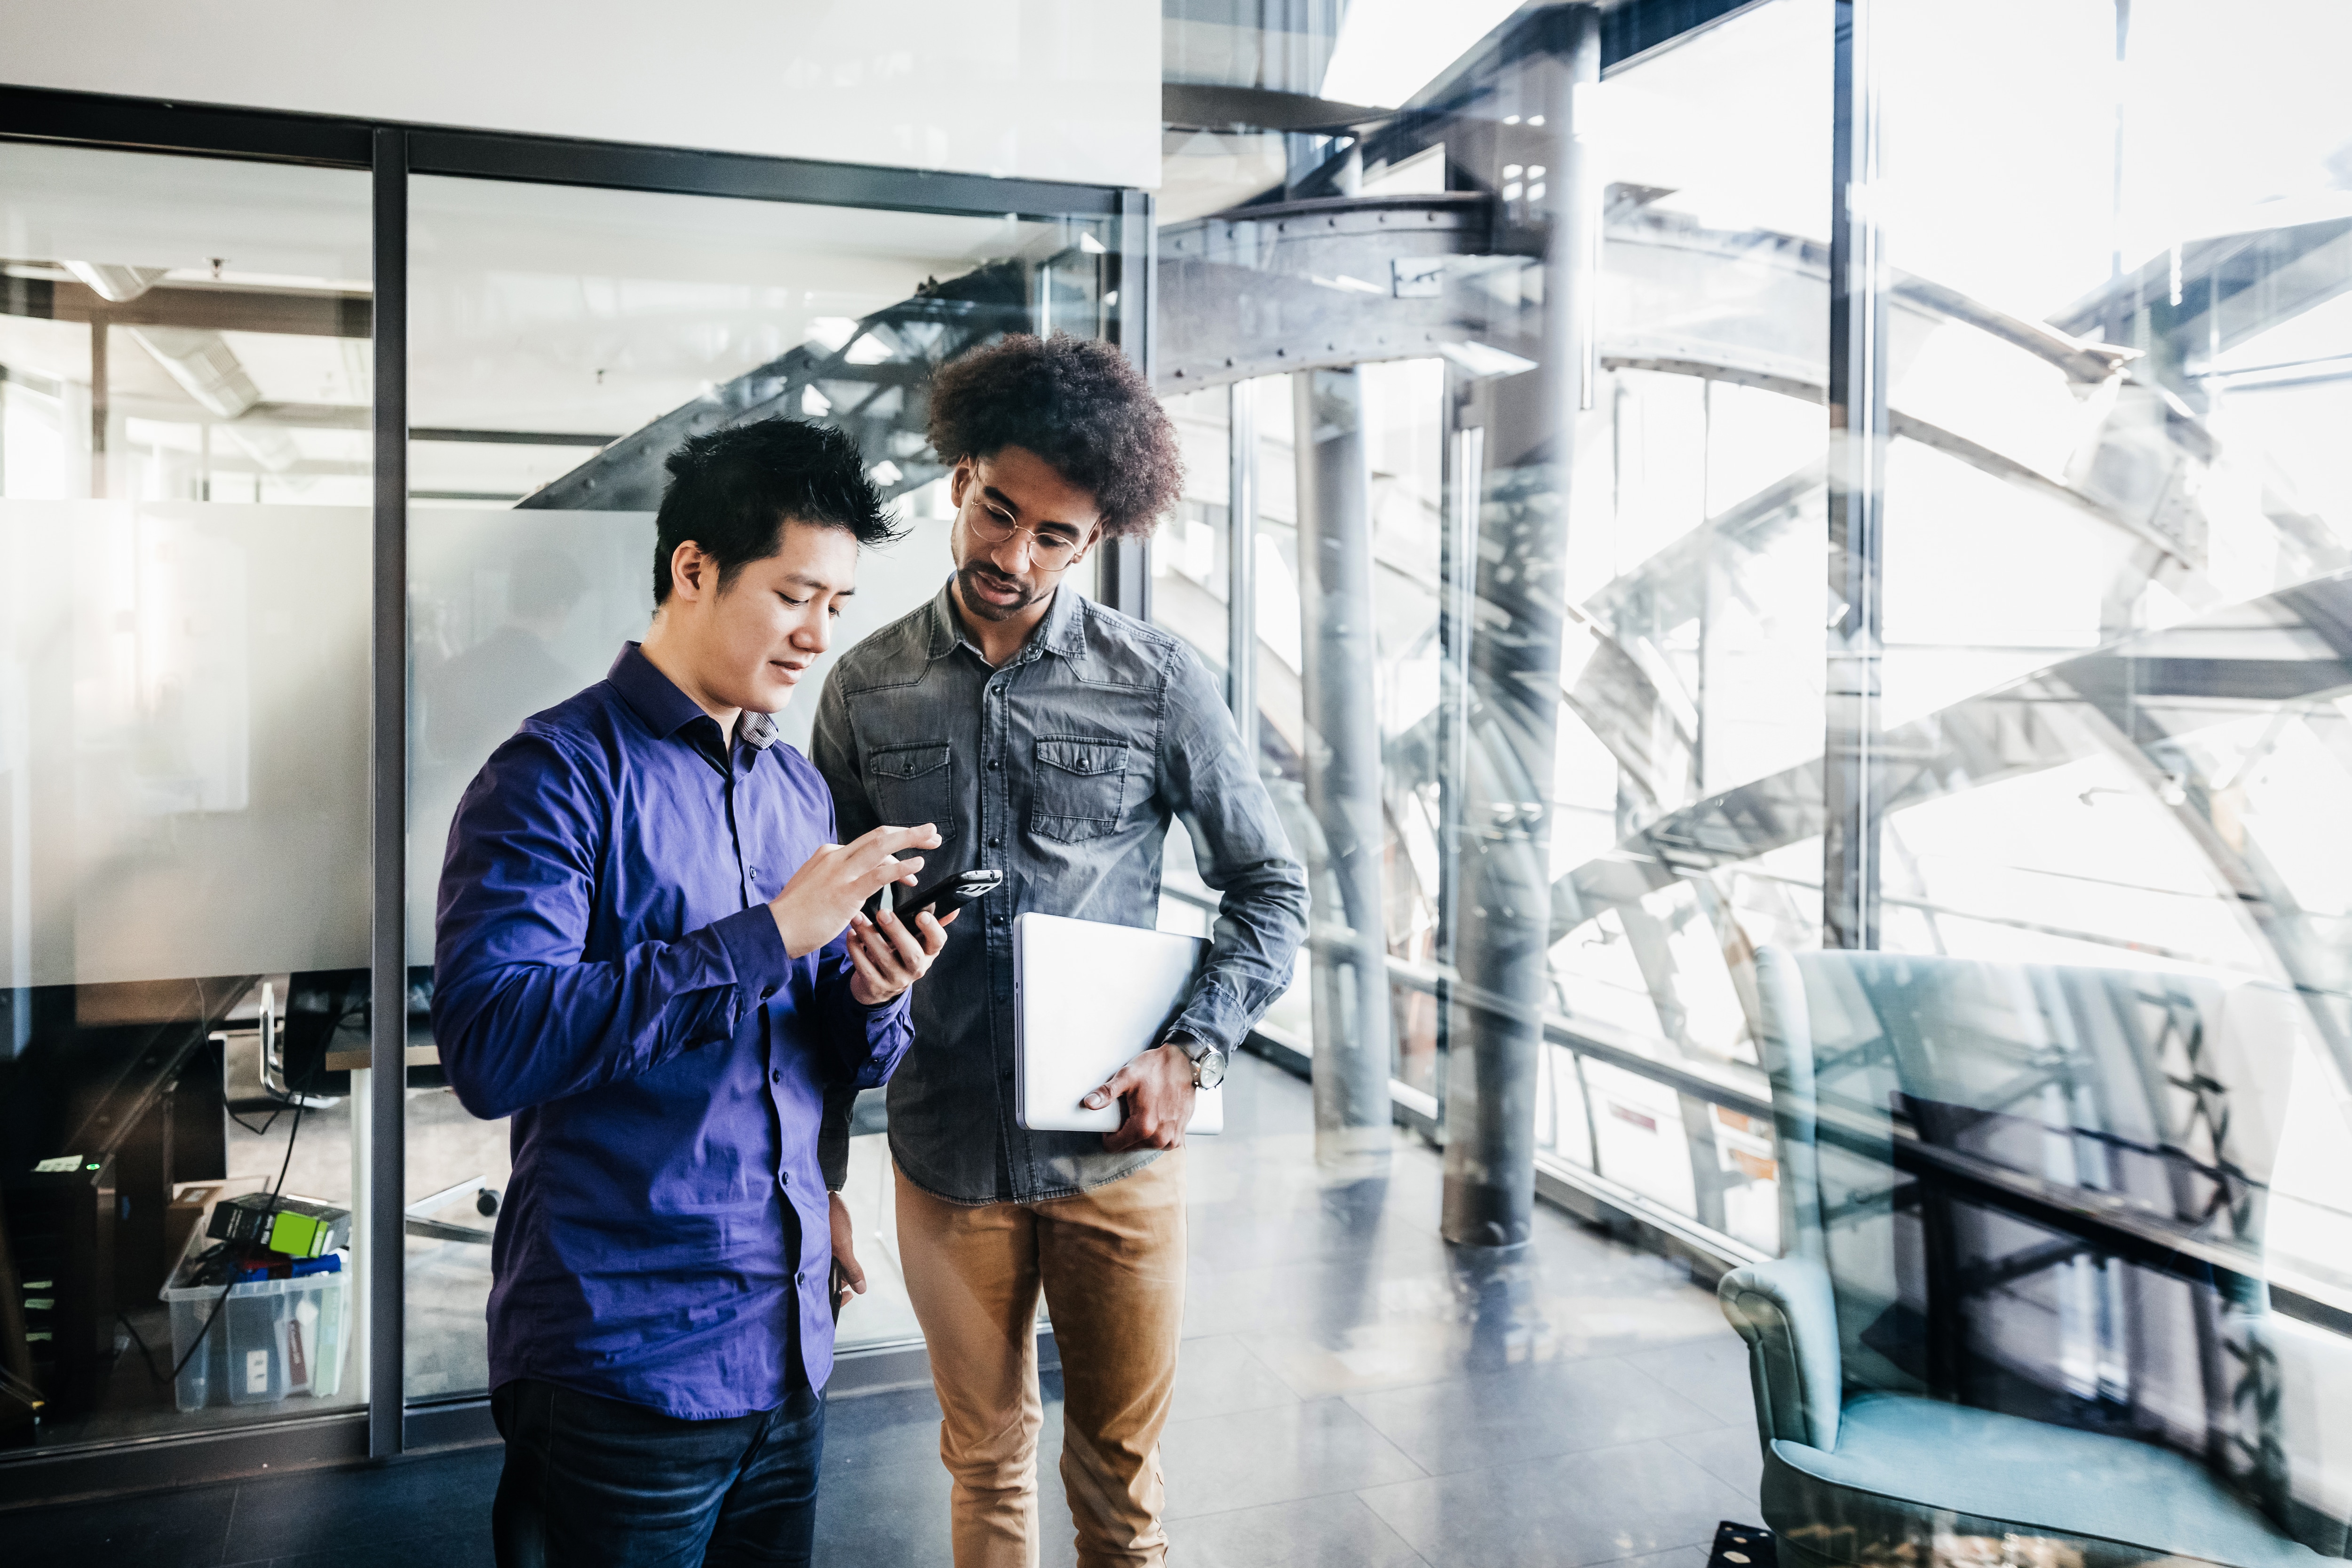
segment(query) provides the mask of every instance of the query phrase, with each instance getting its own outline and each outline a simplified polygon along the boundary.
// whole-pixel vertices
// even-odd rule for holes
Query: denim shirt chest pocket
[[[953,774],[950,745],[943,741],[898,745],[867,754],[869,787],[875,808],[885,825],[909,826],[929,822],[946,829],[953,820]]]
[[[1124,741],[1107,737],[1066,736],[1036,739],[1030,828],[1036,837],[1067,842],[1082,841],[1113,832],[1120,820],[1131,747]]]

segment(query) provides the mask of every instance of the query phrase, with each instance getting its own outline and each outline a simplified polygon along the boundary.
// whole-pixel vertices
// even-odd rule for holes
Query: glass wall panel
[[[1286,375],[1257,378],[1247,384],[1255,424],[1253,484],[1255,519],[1251,548],[1251,601],[1255,635],[1254,684],[1259,766],[1297,853],[1307,857],[1317,836],[1306,803],[1303,756],[1306,730],[1302,693],[1302,608],[1297,572],[1297,481],[1291,378]],[[1297,978],[1263,1018],[1260,1028],[1295,1051],[1311,1055],[1316,1042],[1310,987],[1311,946],[1302,947],[1297,958]]]
[[[1823,676],[1831,7],[1824,0],[1777,0],[1570,91],[1570,26],[1469,56],[1423,108],[1356,141],[1297,137],[1284,190],[1166,231],[1160,360],[1177,410],[1202,405],[1235,378],[1253,390],[1256,538],[1245,566],[1258,641],[1252,669],[1261,758],[1318,899],[1308,965],[1264,1031],[1307,1055],[1385,1053],[1400,1103],[1433,1116],[1464,1043],[1514,1076],[1494,1094],[1534,1097],[1545,1155],[1763,1250],[1777,1244],[1774,1159],[1760,1122],[1755,951],[1818,942]],[[1352,697],[1361,696],[1379,851],[1371,874],[1350,872]],[[1530,1030],[1554,1049],[1596,1051],[1627,1079],[1606,1088],[1520,1035]],[[1352,587],[1348,542],[1363,542],[1363,605],[1335,605]],[[1365,1006],[1353,976],[1385,970],[1390,1005]]]
[[[1230,412],[1231,393],[1224,388],[1167,399],[1167,407],[1179,436],[1186,475],[1176,515],[1163,521],[1150,546],[1152,620],[1187,640],[1221,678],[1227,668],[1232,567]]]
[[[1564,639],[1549,865],[1556,894],[1549,1034],[1669,1063],[1753,1096],[1761,1090],[1753,954],[1766,945],[1810,946],[1819,940],[1819,821],[1810,806],[1822,739],[1825,319],[1830,15],[1828,5],[1780,0],[1603,79],[1588,152],[1604,190],[1590,407],[1578,415],[1565,578],[1576,614]],[[1550,1076],[1561,1140],[1549,1152],[1635,1195],[1765,1251],[1779,1242],[1770,1138],[1712,1100],[1595,1060]],[[1488,517],[1516,482],[1489,472]],[[1491,173],[1507,193],[1515,172],[1507,162]]]
[[[927,601],[950,572],[944,472],[925,440],[923,376],[939,362],[1008,329],[1102,333],[1109,235],[1099,225],[864,211],[418,177],[411,193],[411,795],[408,945],[415,986],[429,986],[435,889],[457,800],[491,750],[527,716],[601,678],[625,640],[642,636],[651,611],[654,525],[667,455],[698,429],[775,414],[834,423],[857,437],[874,477],[911,525],[903,540],[862,557],[857,597],[834,633],[841,650]],[[508,1127],[470,1118],[429,1067],[413,1075],[408,1113],[408,1394],[416,1400],[479,1394],[487,1383],[483,1323],[490,1226],[509,1170]],[[847,1192],[872,1289],[842,1313],[843,1347],[905,1340],[918,1332],[895,1265],[880,1093],[861,1100]],[[804,747],[826,658],[779,720],[788,742]]]
[[[0,146],[0,1447],[22,1450],[179,1434],[358,1406],[366,1395],[361,1143],[369,1074],[338,1060],[367,1038],[370,182],[359,173],[4,142]],[[272,1194],[319,1204],[325,1228],[299,1277],[215,1236],[247,1197]]]
[[[2352,1233],[2352,1005],[2340,926],[2352,900],[2340,811],[2313,810],[2344,790],[2341,622],[2352,544],[2340,444],[2308,438],[2344,412],[2339,307],[2352,286],[2352,201],[2329,164],[2352,140],[2352,110],[2315,74],[2352,38],[2336,7],[2285,5],[2216,20],[2210,8],[2169,4],[1955,5],[1893,0],[1874,9],[1879,175],[1869,207],[1883,239],[1889,439],[1884,454],[1884,819],[1863,824],[1879,849],[1881,945],[1900,960],[1841,962],[1853,996],[1844,1061],[1872,1059],[1873,1120],[1957,1174],[2029,1175],[2061,1203],[2039,1213],[1930,1175],[1916,1203],[1829,1228],[1831,1272],[1889,1325],[1858,1379],[2080,1429],[2123,1431],[2202,1461],[2198,1480],[2272,1529],[2341,1552],[2347,1468],[2315,1412],[2352,1389],[2343,1340],[2313,1325],[2352,1302],[2342,1248]],[[2203,1249],[2200,1269],[2181,1270],[2069,1212]],[[1808,999],[1832,982],[1806,969]]]

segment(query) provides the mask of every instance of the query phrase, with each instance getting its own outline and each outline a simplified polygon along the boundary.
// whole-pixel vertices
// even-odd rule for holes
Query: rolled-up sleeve
[[[609,962],[582,961],[595,894],[594,859],[612,794],[593,762],[543,734],[525,730],[500,747],[463,797],[453,822],[439,893],[432,1022],[445,1072],[463,1105],[476,1117],[495,1118],[649,1071],[683,1052],[730,1040],[745,1016],[787,981],[792,963],[766,907],[744,909],[671,941],[641,942]]]
[[[1270,796],[1248,756],[1215,683],[1196,655],[1181,645],[1175,650],[1170,673],[1170,730],[1160,758],[1160,787],[1164,802],[1192,836],[1202,879],[1222,895],[1206,966],[1185,1009],[1170,1028],[1231,1052],[1293,979],[1297,952],[1305,934],[1307,894],[1304,872],[1292,853]]]

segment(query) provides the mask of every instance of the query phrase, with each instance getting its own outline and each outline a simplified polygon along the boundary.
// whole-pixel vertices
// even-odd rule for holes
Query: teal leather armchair
[[[2342,1524],[2295,1513],[2263,1427],[2261,1310],[2246,1294],[2126,1267],[2091,1244],[1953,1195],[1895,1145],[1936,1145],[1957,1166],[2078,1184],[2110,1207],[2131,1201],[2239,1244],[2259,1244],[2261,1194],[2282,1086],[2227,1042],[2231,1002],[2219,984],[2131,972],[2004,966],[1870,953],[1764,954],[1758,964],[1764,1052],[1772,1081],[1785,1256],[1725,1275],[1718,1301],[1748,1347],[1764,1469],[1760,1500],[1787,1568],[1957,1563],[2116,1568],[2168,1557],[2244,1568],[2310,1568],[2344,1552]],[[2183,1050],[2238,1092],[2232,1120],[2175,1092]]]

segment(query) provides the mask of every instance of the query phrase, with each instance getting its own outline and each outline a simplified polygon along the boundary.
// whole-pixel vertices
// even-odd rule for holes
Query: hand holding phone
[[[863,911],[870,921],[887,908],[910,927],[926,908],[941,920],[959,908],[996,890],[1003,881],[1003,872],[994,869],[977,869],[946,875],[910,893],[902,892],[900,884],[886,885],[868,899]]]
[[[889,1001],[921,977],[940,951],[946,937],[944,926],[954,920],[962,904],[992,890],[1003,878],[1001,871],[984,870],[957,873],[902,896],[896,883],[883,884],[851,920],[848,948],[855,973],[851,995],[862,1005],[872,1007]]]

